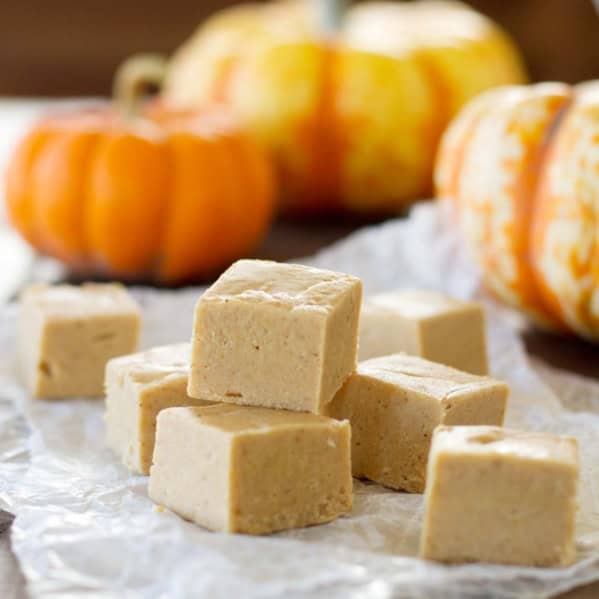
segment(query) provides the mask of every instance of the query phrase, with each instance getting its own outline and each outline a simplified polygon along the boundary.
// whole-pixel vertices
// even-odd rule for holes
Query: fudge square
[[[439,426],[435,431],[429,462],[428,482],[425,497],[425,516],[421,542],[421,557],[447,562],[475,561],[532,566],[562,566],[570,564],[575,556],[574,537],[577,502],[578,468],[577,444],[574,438],[543,433],[513,431],[490,426],[462,427]]]
[[[352,482],[350,460],[350,424],[312,414],[228,404],[216,404],[205,408],[170,408],[159,413],[156,445],[150,474],[149,491],[150,498],[185,518],[211,530],[251,534],[262,534],[327,522],[350,510],[352,503]]]
[[[399,352],[404,352],[475,374],[483,375],[488,373],[484,315],[482,308],[478,303],[460,301],[436,292],[406,290],[387,293],[365,298],[360,321],[359,360],[363,360]]]
[[[219,401],[318,413],[323,405],[329,402],[356,366],[357,334],[362,288],[360,280],[349,275],[297,265],[255,260],[240,260],[232,265],[203,295],[196,306],[192,345],[192,360],[188,391],[190,396]]]
[[[107,443],[120,457],[125,466],[136,473],[149,474],[154,446],[157,414],[163,409],[171,407],[209,405],[211,402],[189,397],[186,392],[190,366],[190,343],[184,343],[159,347],[146,351],[113,359],[108,362],[105,376],[106,409],[105,418],[107,438]]]
[[[33,395],[40,398],[63,398],[83,396],[102,396],[105,366],[109,359],[136,351],[140,328],[140,310],[136,303],[122,286],[114,284],[95,284],[89,283],[79,286],[62,285],[52,286],[40,284],[30,286],[22,293],[19,323],[18,354],[22,378]]]
[[[485,377],[477,376],[406,354],[395,354],[361,362],[331,403],[326,408],[325,413],[330,416],[349,420],[352,427],[352,466],[354,476],[371,480],[392,488],[419,493],[424,491],[427,460],[433,431],[438,424],[502,424],[509,391],[507,384]]]

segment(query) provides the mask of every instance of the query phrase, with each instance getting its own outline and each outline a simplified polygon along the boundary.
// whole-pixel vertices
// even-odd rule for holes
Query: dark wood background
[[[203,18],[215,9],[237,3],[230,0],[43,0],[0,0],[0,95],[49,95],[108,94],[114,69],[126,56],[139,51],[171,52],[189,35]],[[574,82],[599,77],[599,18],[593,7],[592,0],[468,0],[470,4],[502,24],[517,40],[522,48],[533,79]]]

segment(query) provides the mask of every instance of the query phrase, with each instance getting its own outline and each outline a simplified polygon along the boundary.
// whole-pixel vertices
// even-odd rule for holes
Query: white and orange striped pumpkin
[[[599,340],[599,81],[575,87],[554,83],[499,88],[483,94],[468,104],[454,120],[444,135],[436,162],[435,179],[437,195],[450,201],[460,231],[480,265],[485,284],[500,298],[548,326],[569,330],[590,339]]]

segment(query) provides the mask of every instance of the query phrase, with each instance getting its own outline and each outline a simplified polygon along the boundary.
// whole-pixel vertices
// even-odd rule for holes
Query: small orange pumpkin
[[[177,112],[162,113],[154,118],[126,119],[114,109],[92,109],[73,114],[49,116],[36,124],[17,148],[8,167],[6,183],[6,199],[9,217],[24,238],[40,251],[61,259],[76,270],[134,279],[151,279],[165,283],[181,282],[210,273],[254,248],[267,230],[273,213],[274,197],[272,168],[264,155],[248,137],[218,108],[199,114]]]
[[[558,82],[501,88],[483,94],[469,104],[457,117],[444,135],[436,165],[437,196],[450,199],[459,228],[480,265],[484,281],[501,299],[522,310],[538,322],[559,329],[568,329],[590,339],[599,340],[599,82],[592,82],[573,88]]]

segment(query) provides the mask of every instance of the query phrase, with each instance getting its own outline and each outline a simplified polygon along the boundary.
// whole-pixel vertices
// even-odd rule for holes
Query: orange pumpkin
[[[538,322],[553,328],[568,329],[591,339],[599,340],[599,81],[573,88],[557,82],[530,86],[500,88],[483,94],[464,109],[445,133],[438,157],[435,176],[438,196],[450,199],[457,224],[480,266],[485,283],[503,300],[527,313]]]
[[[42,252],[60,258],[76,270],[129,278],[153,279],[165,283],[179,282],[210,273],[254,248],[267,230],[273,211],[273,178],[270,163],[252,141],[240,131],[226,114],[216,110],[198,116],[169,112],[155,119],[125,119],[111,108],[47,117],[35,126],[16,149],[8,168],[5,193],[9,217],[25,239]]]
[[[218,101],[226,103],[274,158],[280,176],[283,209],[298,214],[322,211],[348,211],[362,213],[398,212],[415,199],[431,194],[434,153],[442,130],[459,107],[471,97],[492,86],[523,81],[524,73],[518,54],[509,38],[494,23],[460,3],[435,1],[357,3],[335,25],[325,9],[335,4],[332,0],[289,0],[237,6],[215,14],[177,51],[168,65],[160,100],[168,107],[191,109]]]

